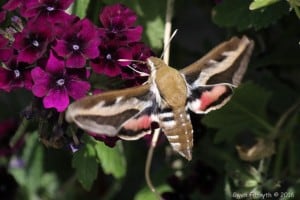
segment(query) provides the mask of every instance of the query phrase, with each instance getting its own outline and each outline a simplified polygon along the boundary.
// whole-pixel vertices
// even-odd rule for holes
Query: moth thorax
[[[168,112],[162,112],[159,116],[161,124],[162,129],[171,145],[173,149],[190,161],[192,158],[193,136],[193,130],[189,115],[186,111],[187,110],[183,107],[184,108],[177,108],[172,110]]]

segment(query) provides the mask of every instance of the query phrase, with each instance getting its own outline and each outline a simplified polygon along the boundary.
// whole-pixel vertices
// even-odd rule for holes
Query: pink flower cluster
[[[126,60],[144,60],[152,54],[151,50],[140,41],[142,32],[142,26],[135,26],[137,16],[133,11],[121,4],[106,6],[98,16],[103,27],[96,27],[92,22],[87,19],[80,19],[76,16],[69,14],[65,11],[74,0],[9,0],[0,11],[0,23],[5,24],[9,21],[7,13],[12,12],[16,13],[20,16],[12,16],[10,24],[5,30],[1,30],[0,39],[0,89],[9,92],[17,88],[23,88],[32,91],[33,95],[41,99],[43,103],[44,108],[54,108],[59,112],[65,111],[70,102],[70,98],[77,100],[85,95],[92,88],[88,80],[91,73],[103,74],[110,77],[118,76],[124,79],[137,82],[139,75],[127,67],[131,62]],[[147,72],[145,65],[135,64],[134,68],[139,71]]]

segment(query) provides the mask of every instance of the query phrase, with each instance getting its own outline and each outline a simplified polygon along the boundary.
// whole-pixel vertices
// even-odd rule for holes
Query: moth
[[[147,83],[143,85],[126,89],[113,91],[85,97],[71,104],[68,108],[66,114],[66,121],[75,123],[84,130],[96,134],[104,134],[110,136],[117,136],[125,140],[136,140],[148,134],[151,134],[153,123],[157,123],[167,138],[173,149],[188,160],[192,160],[193,136],[193,129],[189,112],[193,112],[197,114],[204,114],[221,107],[231,98],[234,89],[239,85],[247,67],[254,46],[254,42],[245,36],[241,38],[233,37],[233,38],[220,44],[203,57],[194,63],[179,71],[165,64],[161,59],[154,57],[148,58],[146,62],[151,72]]]

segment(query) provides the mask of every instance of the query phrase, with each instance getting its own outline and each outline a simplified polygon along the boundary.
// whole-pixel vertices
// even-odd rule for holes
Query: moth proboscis
[[[230,99],[233,93],[233,89],[239,85],[246,70],[254,46],[254,42],[245,36],[241,38],[233,37],[233,38],[220,44],[203,57],[194,63],[179,71],[167,65],[160,59],[155,57],[151,57],[147,59],[147,64],[151,72],[147,83],[143,85],[126,89],[107,92],[86,97],[72,103],[68,108],[66,115],[66,121],[75,123],[81,128],[94,134],[104,134],[110,136],[118,136],[125,140],[135,140],[151,133],[151,123],[156,122],[167,138],[173,149],[188,160],[192,160],[193,134],[193,129],[190,118],[189,112],[193,112],[197,114],[204,114],[221,107]]]

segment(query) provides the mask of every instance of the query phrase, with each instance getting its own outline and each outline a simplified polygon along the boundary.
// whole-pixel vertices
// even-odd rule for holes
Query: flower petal
[[[0,23],[2,23],[6,18],[6,11],[0,11]]]
[[[64,88],[56,89],[51,89],[48,93],[43,99],[43,104],[45,108],[54,108],[59,112],[61,112],[65,110],[69,104],[69,98],[67,93],[66,88],[62,87]]]
[[[121,72],[121,70],[119,66],[116,67],[113,63],[106,63],[106,62],[102,60],[104,59],[100,59],[96,61],[98,62],[91,62],[91,67],[93,68],[94,72],[100,74],[104,74],[111,77],[114,77],[120,74]]]
[[[8,59],[12,57],[13,51],[13,49],[9,48],[5,48],[7,49],[0,49],[0,60],[3,62],[8,61]]]
[[[39,67],[35,67],[31,72],[31,75],[34,82],[34,84],[31,89],[32,89],[33,94],[38,97],[42,97],[46,95],[49,89],[51,78],[49,74],[44,71],[44,70]]]
[[[10,91],[9,83],[10,79],[9,74],[10,71],[1,67],[0,68],[0,89],[2,89],[8,92]]]
[[[117,56],[115,56],[119,59],[124,59],[131,60],[132,58],[132,53],[130,48],[120,47],[122,48],[117,49]],[[116,62],[121,66],[127,66],[132,62],[128,61],[124,61],[120,62]]]
[[[72,80],[69,82],[68,89],[68,93],[72,98],[77,99],[81,98],[86,95],[87,92],[90,88],[90,84],[88,82],[80,80]]]
[[[127,29],[124,33],[129,43],[130,42],[136,42],[140,40],[142,35],[143,30],[142,26],[138,26],[136,27]]]
[[[87,19],[83,19],[81,22],[81,25],[82,27],[79,33],[78,34],[79,37],[87,41],[88,41],[96,37],[97,37],[97,30],[95,26]]]
[[[65,65],[64,61],[56,57],[52,51],[51,50],[50,56],[47,63],[46,67],[46,71],[47,71],[54,74],[61,73],[63,72]]]
[[[31,90],[33,85],[32,77],[31,76],[31,71],[29,70],[27,70],[23,72],[24,74],[24,87],[29,90]]]
[[[97,57],[98,55],[99,57],[99,50],[98,45],[99,47],[100,41],[98,39],[94,39],[90,41],[89,42],[86,46],[84,50],[84,55],[88,58],[93,59]]]
[[[21,51],[19,51],[19,53],[17,57],[17,59],[19,62],[23,62],[31,64],[35,62],[38,58],[40,58],[42,53],[40,52],[30,50],[30,48],[26,49],[25,49]]]
[[[113,23],[120,18],[122,19],[122,23],[128,26],[132,26],[135,22],[137,17],[135,13],[130,9],[122,4],[119,3],[119,4],[110,5],[105,7],[102,11],[99,17],[101,22],[102,23],[104,27],[109,27]]]
[[[62,1],[59,1],[60,5],[60,8],[64,10],[68,8],[71,4],[72,2],[73,4],[74,0],[66,0]]]
[[[11,11],[16,9],[21,5],[21,1],[17,0],[11,0],[9,1],[2,6],[3,9]]]
[[[57,42],[55,46],[54,45],[53,50],[60,56],[65,57],[69,52],[68,47],[67,49],[67,44],[65,40],[57,40]]]
[[[66,61],[66,67],[71,68],[79,68],[84,67],[84,66],[86,62],[85,58],[80,54],[78,53],[74,53],[70,55]]]

